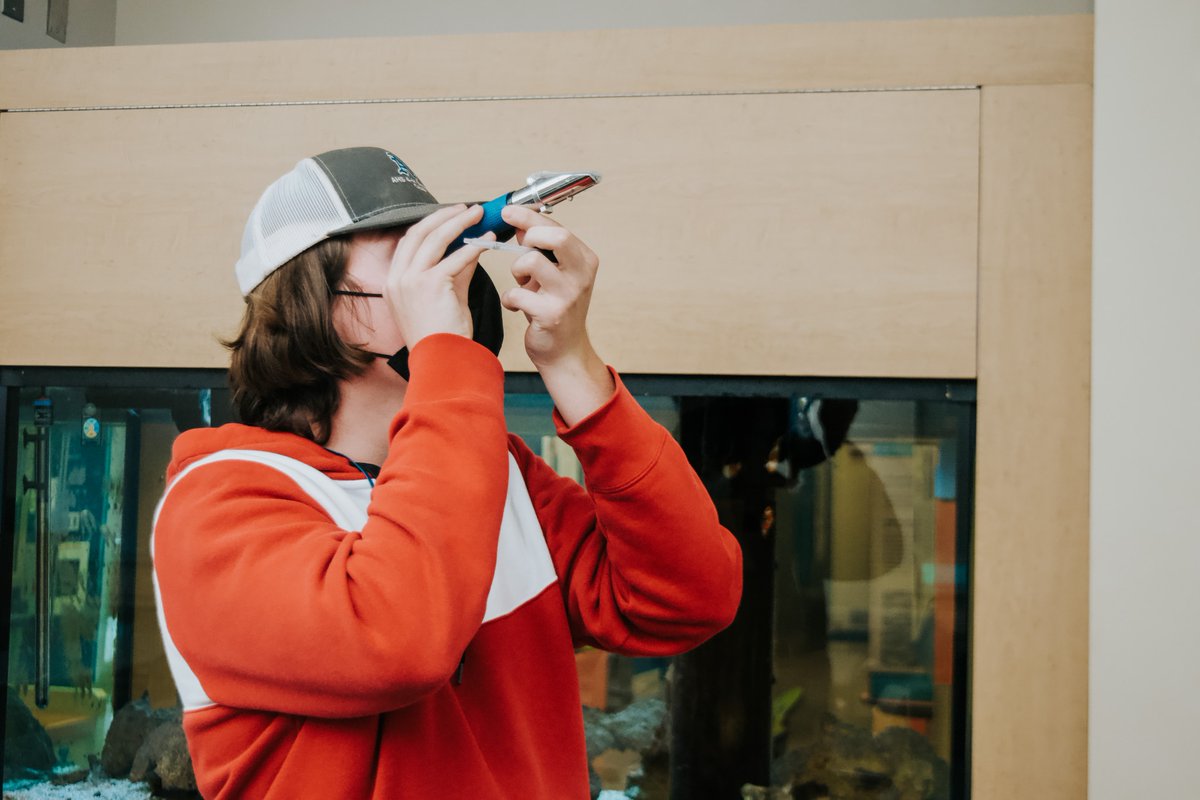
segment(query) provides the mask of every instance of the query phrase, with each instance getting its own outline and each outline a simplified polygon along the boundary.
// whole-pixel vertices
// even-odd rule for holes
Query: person
[[[731,622],[741,595],[741,553],[678,445],[642,409],[590,344],[585,325],[598,259],[576,235],[530,208],[508,206],[502,214],[530,251],[512,262],[517,285],[500,298],[478,261],[479,246],[443,254],[482,215],[478,206],[440,205],[406,164],[385,149],[349,147],[305,159],[264,193],[250,216],[236,271],[247,304],[240,331],[230,343],[232,397],[241,422],[185,432],[177,438],[155,522],[153,556],[159,618],[199,788],[207,798],[585,798],[590,788],[573,648],[588,645],[628,655],[666,656],[695,647]],[[524,346],[555,404],[554,425],[582,462],[586,487],[557,475],[504,425],[501,306],[528,318]]]

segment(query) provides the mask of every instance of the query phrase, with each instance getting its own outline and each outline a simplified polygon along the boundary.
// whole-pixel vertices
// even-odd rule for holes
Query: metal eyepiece
[[[566,200],[598,183],[601,177],[598,173],[588,172],[537,172],[528,177],[526,186],[513,192],[509,199],[509,204],[539,206],[539,211],[546,213],[555,205]]]

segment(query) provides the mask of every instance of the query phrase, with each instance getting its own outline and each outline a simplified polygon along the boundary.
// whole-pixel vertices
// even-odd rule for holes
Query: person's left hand
[[[586,319],[599,262],[597,255],[571,232],[555,221],[527,207],[509,205],[502,210],[504,221],[518,229],[516,240],[522,245],[553,253],[556,263],[541,252],[524,253],[513,262],[512,271],[519,286],[505,291],[500,300],[506,309],[522,311],[530,322],[524,341],[527,353],[537,368],[552,367],[563,361],[586,361],[595,356],[586,331]]]

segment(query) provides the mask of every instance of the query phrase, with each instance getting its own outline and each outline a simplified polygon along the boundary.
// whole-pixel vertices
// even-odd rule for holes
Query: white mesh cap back
[[[236,274],[243,295],[248,294],[276,268],[328,236],[331,232],[350,224],[352,220],[339,195],[322,169],[311,158],[300,161],[293,170],[271,184],[257,202],[246,224]]]

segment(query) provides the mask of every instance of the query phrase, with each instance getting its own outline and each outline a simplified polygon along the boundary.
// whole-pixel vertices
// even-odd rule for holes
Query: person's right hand
[[[388,277],[383,291],[390,310],[407,347],[411,348],[424,337],[436,333],[454,333],[470,338],[473,334],[471,317],[467,304],[468,287],[484,247],[464,246],[443,259],[446,248],[482,217],[482,208],[477,205],[469,208],[459,205],[441,209],[412,225],[399,240],[390,265]]]

